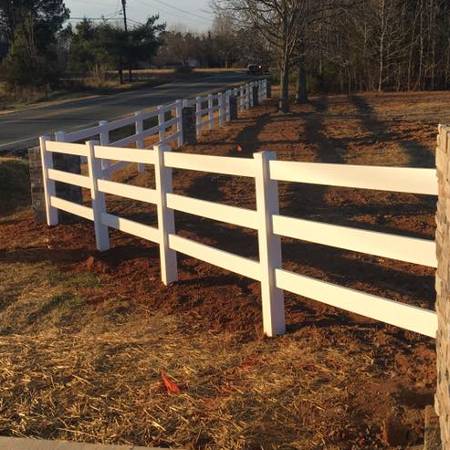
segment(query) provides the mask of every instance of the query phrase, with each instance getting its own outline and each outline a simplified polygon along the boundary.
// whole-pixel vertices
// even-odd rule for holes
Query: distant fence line
[[[221,127],[231,120],[230,101],[232,97],[236,98],[239,111],[247,110],[267,99],[268,89],[268,79],[260,79],[213,94],[211,93],[204,96],[198,96],[194,99],[180,99],[168,104],[158,106],[155,110],[135,112],[133,116],[129,116],[111,121],[101,121],[95,126],[70,132],[59,131],[55,133],[55,140],[70,143],[96,139],[103,145],[121,147],[133,144],[139,149],[145,149],[145,140],[153,136],[159,136],[156,145],[173,144],[173,148],[178,148],[184,145],[182,112],[185,107],[195,107],[195,125],[197,137],[206,128],[212,130],[216,126]],[[112,165],[103,162],[103,168],[109,176],[124,166],[123,162]],[[112,138],[112,133],[121,130],[128,135],[116,139]]]

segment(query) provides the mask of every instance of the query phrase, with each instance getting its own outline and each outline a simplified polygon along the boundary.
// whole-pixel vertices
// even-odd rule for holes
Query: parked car
[[[250,75],[262,75],[263,73],[263,65],[251,64],[247,66],[247,74]]]

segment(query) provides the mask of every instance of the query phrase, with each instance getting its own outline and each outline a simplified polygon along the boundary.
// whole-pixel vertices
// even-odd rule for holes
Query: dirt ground
[[[158,248],[152,244],[116,231],[111,232],[112,249],[102,254],[96,253],[92,223],[82,222],[50,228],[36,223],[22,195],[17,209],[4,199],[0,230],[0,434],[110,443],[127,443],[203,449],[401,449],[423,441],[424,407],[432,403],[435,386],[434,340],[286,293],[288,334],[273,340],[263,337],[258,283],[179,254],[180,281],[166,288],[160,281]],[[274,101],[256,108],[223,129],[205,133],[198,145],[182,149],[189,152],[247,157],[260,150],[273,149],[279,159],[359,164],[433,167],[437,123],[450,121],[450,93],[426,93],[314,97],[307,106],[293,106],[290,115],[277,115]],[[287,215],[424,238],[434,238],[434,197],[286,183],[280,183],[281,212]],[[283,267],[303,274],[403,302],[433,309],[435,297],[433,269],[283,238]],[[175,193],[254,209],[254,187],[248,179],[177,170],[174,174]],[[178,234],[248,257],[258,258],[256,232],[176,212]],[[157,224],[155,207],[108,196],[108,211],[149,224]],[[119,181],[152,187],[154,179],[151,166],[143,175],[130,168],[116,175]],[[164,387],[162,372],[178,385],[181,393],[171,396]]]

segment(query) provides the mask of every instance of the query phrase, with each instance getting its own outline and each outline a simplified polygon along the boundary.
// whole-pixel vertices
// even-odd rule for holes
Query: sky
[[[209,0],[126,0],[127,8],[127,14],[130,25],[136,22],[143,22],[147,16],[159,13],[161,20],[166,22],[169,29],[174,27],[192,31],[205,31],[209,29],[212,22],[212,14],[209,5]],[[121,0],[65,0],[65,4],[71,10],[71,18],[89,17],[94,18],[99,18],[103,16],[110,18],[117,18],[117,20],[122,20],[121,9]],[[74,18],[72,23],[77,22]]]

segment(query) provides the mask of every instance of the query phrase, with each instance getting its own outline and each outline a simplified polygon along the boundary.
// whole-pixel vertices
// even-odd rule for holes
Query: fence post
[[[224,104],[225,106],[224,100],[224,96],[222,92],[218,93],[218,108],[219,106],[218,115],[218,121],[219,127],[222,127],[224,123]]]
[[[158,115],[159,135],[159,140],[160,142],[164,139],[165,135],[165,114],[163,105],[159,105],[157,108]]]
[[[437,140],[436,159],[436,164],[438,180],[438,199],[436,217],[436,247],[438,263],[436,274],[436,291],[437,295],[436,308],[438,323],[438,327],[436,339],[437,369],[437,390],[435,398],[435,409],[439,417],[442,446],[442,450],[450,450],[450,275],[449,271],[450,249],[450,183],[449,179],[450,173],[449,169],[450,157],[450,127],[439,125],[439,132]]]
[[[251,99],[252,107],[259,106],[259,88],[258,83],[254,83],[252,86]]]
[[[197,143],[196,120],[196,113],[194,107],[190,106],[187,101],[182,110],[182,117],[183,125],[182,123],[183,143],[186,145],[192,145]]]
[[[195,102],[196,108],[195,106],[196,116],[196,131],[197,139],[200,135],[201,131],[201,120],[202,122],[201,111],[202,106],[201,103],[201,97],[196,97]]]
[[[176,101],[176,119],[177,117],[176,127],[178,135],[177,142],[177,147],[181,147],[184,144],[183,139],[183,128],[182,117],[183,105],[183,101],[184,100],[180,99]]]
[[[224,98],[225,104],[225,120],[226,122],[230,122],[231,121],[230,114],[230,98],[232,94],[232,92],[231,90],[227,90],[225,94],[225,100]]]
[[[156,189],[159,195],[157,206],[158,224],[160,244],[161,277],[164,284],[167,285],[178,280],[177,267],[177,256],[175,251],[169,248],[169,234],[175,234],[175,227],[174,210],[167,208],[167,194],[172,192],[172,169],[165,167],[164,160],[164,153],[171,150],[167,145],[156,145],[154,148],[156,154],[155,167],[155,179]]]
[[[53,153],[46,151],[46,142],[48,139],[47,135],[39,138],[40,144],[42,171],[44,191],[45,204],[46,212],[46,218],[48,226],[58,225],[58,213],[57,209],[51,206],[51,197],[56,195],[55,181],[49,179],[48,174],[48,169],[53,169]]]
[[[144,130],[143,123],[142,112],[135,112],[135,132],[137,136],[136,143],[136,148],[139,149],[145,149],[144,138],[142,135]],[[144,172],[144,165],[142,164],[138,164],[138,172],[140,173]]]
[[[63,131],[58,131],[56,132],[55,133],[55,141],[60,142],[65,142],[65,132]]]
[[[258,88],[259,96],[259,102],[262,103],[265,99],[265,93],[264,95],[265,89],[265,80],[260,80]]]
[[[99,191],[98,186],[98,179],[102,177],[103,173],[100,160],[95,157],[95,147],[93,141],[88,141],[86,144],[88,152],[88,166],[91,185],[91,193],[92,205],[94,220],[94,225],[97,250],[102,251],[108,250],[110,248],[110,244],[108,227],[102,223],[102,214],[106,212],[105,196],[103,192]]]
[[[265,99],[269,99],[272,98],[272,91],[271,84],[271,80],[267,79],[266,78],[265,93]]]
[[[245,109],[245,85],[242,85],[240,88],[239,101],[239,110],[242,111]]]
[[[233,95],[229,95],[228,101],[229,117],[230,121],[233,121],[238,119],[238,108],[237,97]]]
[[[209,130],[212,130],[214,127],[214,120],[213,101],[213,96],[212,94],[208,94],[208,116],[209,126]]]
[[[252,105],[251,102],[251,95],[252,91],[251,86],[252,83],[248,83],[246,86],[246,109],[250,109]]]
[[[255,185],[256,191],[256,202],[259,226],[258,233],[258,240],[261,274],[261,290],[263,323],[264,331],[267,336],[273,336],[285,333],[285,322],[284,299],[283,291],[276,287],[275,269],[282,268],[281,239],[273,233],[272,216],[279,214],[278,193],[277,181],[270,180],[269,161],[276,159],[276,153],[264,151],[254,154],[256,169]]]
[[[98,126],[99,124],[100,130],[99,137],[100,141],[100,145],[105,146],[106,146],[110,143],[109,140],[109,131],[107,127],[108,123],[107,121],[99,121]],[[102,171],[103,170],[107,169],[111,164],[111,162],[107,160],[101,160]]]

